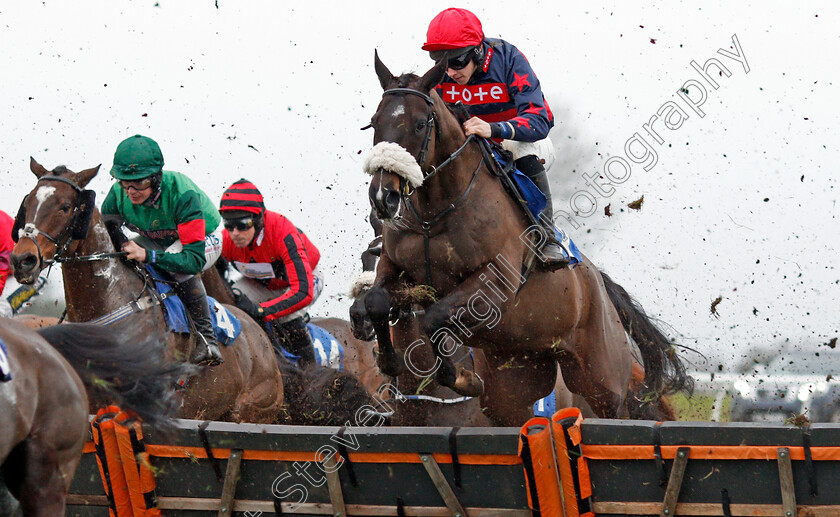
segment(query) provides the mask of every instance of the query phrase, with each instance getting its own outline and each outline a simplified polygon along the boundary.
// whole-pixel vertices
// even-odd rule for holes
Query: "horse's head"
[[[34,282],[42,270],[58,258],[75,251],[79,241],[85,239],[95,206],[95,191],[83,189],[99,171],[99,166],[76,173],[63,166],[56,167],[53,171],[48,171],[31,157],[29,167],[38,179],[37,185],[24,199],[19,209],[11,235],[16,242],[10,258],[18,282],[28,284]]]
[[[371,126],[374,130],[374,148],[366,159],[365,168],[373,177],[369,190],[370,203],[381,220],[397,219],[401,214],[401,193],[408,192],[422,185],[434,159],[437,141],[440,137],[440,128],[434,105],[437,94],[432,91],[443,79],[446,69],[446,61],[441,61],[420,77],[414,74],[404,74],[398,77],[392,75],[375,52],[375,69],[385,93],[371,121]]]

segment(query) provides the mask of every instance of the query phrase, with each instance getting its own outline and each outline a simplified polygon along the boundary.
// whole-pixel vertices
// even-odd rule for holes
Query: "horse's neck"
[[[80,262],[70,262],[62,264],[68,320],[73,321],[87,321],[109,313],[135,299],[140,295],[144,283],[129,267],[117,258]],[[99,253],[108,253],[116,251],[98,212],[93,217],[87,237],[81,241],[75,255],[84,256]]]
[[[461,203],[465,201],[462,197],[472,181],[474,173],[477,167],[486,167],[481,161],[481,151],[474,145],[469,145],[458,157],[426,180],[421,188],[417,189],[416,196],[419,202],[414,205],[417,211],[428,221],[454,203]],[[447,160],[458,147],[445,146],[441,149],[436,149],[432,163],[439,164]],[[483,178],[475,178],[479,180]]]

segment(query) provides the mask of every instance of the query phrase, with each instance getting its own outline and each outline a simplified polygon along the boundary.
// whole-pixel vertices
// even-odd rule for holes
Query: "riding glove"
[[[260,305],[255,303],[245,294],[237,293],[235,296],[235,305],[246,313],[258,323],[262,323],[264,319],[265,315],[264,309]]]

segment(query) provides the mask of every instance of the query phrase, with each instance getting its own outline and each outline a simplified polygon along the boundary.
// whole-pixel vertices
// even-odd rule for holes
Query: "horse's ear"
[[[376,73],[379,79],[381,85],[384,90],[388,89],[389,85],[396,81],[397,79],[382,62],[378,56],[378,52],[379,51],[375,50],[375,60],[374,64]]]
[[[39,180],[42,176],[50,174],[50,172],[48,171],[32,157],[30,157],[30,169],[36,176]]]
[[[81,188],[84,188],[97,174],[101,166],[101,164],[95,167],[78,172],[74,177],[73,181]]]
[[[419,81],[419,89],[423,92],[431,92],[444,78],[448,64],[448,60],[441,60],[427,72]]]

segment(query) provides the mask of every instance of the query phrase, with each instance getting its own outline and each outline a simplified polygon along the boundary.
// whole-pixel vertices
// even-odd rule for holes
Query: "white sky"
[[[655,145],[659,162],[647,173],[639,168],[576,229],[565,227],[583,252],[640,300],[649,313],[668,323],[686,344],[710,356],[711,364],[695,364],[702,369],[733,366],[751,349],[785,341],[813,348],[840,334],[840,272],[838,268],[838,151],[839,103],[840,4],[775,2],[623,2],[607,7],[547,1],[513,14],[510,2],[462,2],[482,19],[487,36],[509,39],[529,57],[557,119],[552,135],[560,157],[552,169],[556,209],[568,209],[570,195],[586,186],[581,175],[599,170],[609,156],[624,156],[624,144],[688,79],[699,79],[689,62],[718,57],[733,73],[707,94],[704,119],[691,113],[678,131],[659,129],[666,143]],[[360,268],[358,254],[372,236],[365,219],[369,209],[360,161],[371,145],[372,133],[359,131],[374,111],[382,93],[372,67],[374,47],[393,72],[425,71],[432,63],[421,49],[427,24],[449,2],[312,2],[294,6],[274,1],[153,1],[0,2],[0,92],[3,127],[0,138],[0,208],[12,214],[34,183],[27,167],[30,154],[49,169],[63,163],[75,171],[101,163],[104,167],[91,186],[104,196],[114,148],[123,138],[139,132],[159,141],[168,167],[191,175],[215,201],[232,181],[244,176],[261,187],[270,208],[284,213],[320,247],[327,288],[311,313],[347,317],[346,287]],[[720,47],[729,50],[736,33],[751,70],[715,53]],[[645,195],[642,211],[629,211],[625,204]],[[710,304],[720,295],[719,320],[710,315]],[[612,219],[604,215],[604,204],[611,203]]]

